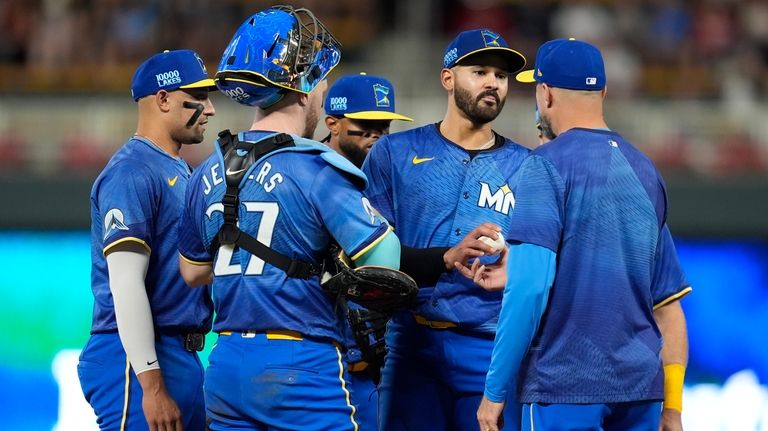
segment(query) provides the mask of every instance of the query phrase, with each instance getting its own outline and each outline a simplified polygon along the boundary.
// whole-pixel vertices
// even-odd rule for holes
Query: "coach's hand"
[[[477,417],[480,431],[499,431],[503,426],[503,417],[502,415],[505,404],[504,402],[498,403],[488,400],[484,395],[477,412]]]
[[[180,409],[168,393],[159,369],[153,369],[141,373],[137,376],[141,384],[143,392],[142,406],[150,431],[182,431],[183,429]]]
[[[666,408],[662,410],[662,416],[659,431],[682,431],[683,429],[681,417],[681,413],[679,411],[672,409]]]
[[[443,256],[446,270],[454,269],[456,262],[467,267],[469,259],[486,255],[492,255],[495,251],[493,247],[478,239],[482,236],[486,236],[490,238],[496,238],[501,231],[500,226],[487,222],[480,225],[471,231],[463,238],[461,242],[448,250]]]
[[[508,249],[506,246],[500,253],[499,258],[493,263],[486,265],[482,265],[479,259],[475,260],[469,268],[456,262],[454,267],[463,275],[468,278],[473,280],[477,285],[487,291],[499,291],[505,288],[507,277],[507,263]]]

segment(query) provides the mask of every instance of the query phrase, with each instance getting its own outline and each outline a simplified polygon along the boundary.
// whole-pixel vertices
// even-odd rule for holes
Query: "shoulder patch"
[[[118,230],[126,231],[130,229],[128,227],[125,223],[124,216],[120,209],[115,208],[109,210],[106,214],[104,218],[103,231],[103,239],[106,240],[113,233]]]

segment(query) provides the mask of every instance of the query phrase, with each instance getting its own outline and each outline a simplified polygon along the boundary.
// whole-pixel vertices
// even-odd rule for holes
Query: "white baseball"
[[[493,248],[494,248],[493,254],[498,254],[504,249],[505,245],[505,241],[503,235],[499,233],[495,240],[491,238],[486,236],[482,236],[478,238],[481,241]]]

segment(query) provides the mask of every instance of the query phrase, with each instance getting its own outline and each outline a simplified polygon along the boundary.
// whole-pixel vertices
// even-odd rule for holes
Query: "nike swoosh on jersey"
[[[412,163],[415,165],[433,160],[434,158],[435,157],[423,158],[419,158],[418,156],[414,156],[412,160]]]
[[[231,171],[228,167],[225,173],[227,175],[235,175],[246,170],[246,168],[241,169],[233,171]]]
[[[178,179],[178,176],[176,176],[172,178],[168,178],[167,181],[169,185],[169,186],[173,187],[176,183]]]
[[[146,362],[148,366],[150,366],[156,363],[158,361],[156,358],[156,360],[149,362],[151,361],[148,361]]]

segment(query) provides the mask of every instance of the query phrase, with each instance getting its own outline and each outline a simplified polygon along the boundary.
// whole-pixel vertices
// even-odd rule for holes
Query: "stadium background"
[[[666,176],[670,200],[670,225],[694,293],[682,301],[687,314],[691,349],[686,384],[684,422],[688,430],[768,430],[768,258],[768,2],[761,0],[627,0],[623,1],[405,0],[293,1],[314,11],[344,44],[342,63],[329,79],[360,71],[387,76],[396,86],[398,111],[414,117],[416,126],[443,118],[445,97],[437,79],[443,51],[451,37],[461,29],[484,26],[497,30],[532,63],[537,45],[548,38],[573,36],[599,45],[607,59],[609,96],[606,106],[608,123],[652,157]],[[161,49],[191,48],[201,53],[212,73],[230,36],[245,17],[276,2],[235,0],[0,0],[0,266],[3,270],[0,279],[0,414],[5,430],[84,430],[94,427],[74,372],[78,351],[87,339],[91,313],[88,196],[90,184],[113,152],[134,132],[136,113],[128,91],[131,74],[142,59]],[[506,108],[495,124],[496,130],[526,145],[535,145],[532,87],[511,83]],[[217,130],[247,128],[251,114],[218,95],[213,96],[217,114],[210,121],[206,143],[182,152],[193,165],[205,157]],[[393,124],[393,131],[412,125]]]

